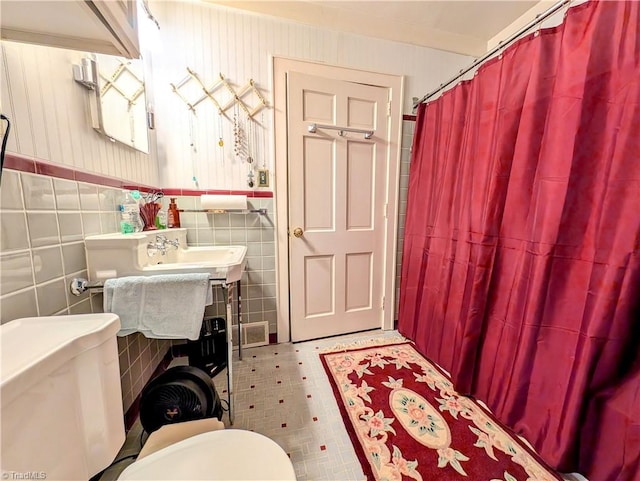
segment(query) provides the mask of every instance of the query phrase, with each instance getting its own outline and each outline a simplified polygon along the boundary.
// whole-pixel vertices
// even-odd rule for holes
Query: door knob
[[[302,228],[298,227],[294,229],[293,234],[296,238],[299,238],[303,236],[304,232]]]

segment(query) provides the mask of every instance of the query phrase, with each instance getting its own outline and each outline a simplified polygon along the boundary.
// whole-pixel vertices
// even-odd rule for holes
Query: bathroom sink
[[[240,279],[245,265],[246,246],[201,246],[199,247],[188,247],[184,249],[178,248],[175,262],[164,261],[156,256],[157,263],[142,267],[142,276],[146,273],[150,275],[184,272],[209,272],[212,279],[219,279],[228,282],[234,282]]]
[[[227,282],[234,282],[240,279],[245,267],[246,246],[206,246],[188,247],[186,240],[186,229],[180,228],[125,234],[118,233],[89,236],[85,238],[89,280],[95,281],[118,277],[141,275],[152,275],[208,272],[211,279]]]

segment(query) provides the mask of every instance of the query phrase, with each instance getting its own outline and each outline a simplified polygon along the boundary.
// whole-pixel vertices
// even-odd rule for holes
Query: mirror
[[[133,60],[115,56],[97,54],[93,54],[91,70],[94,84],[95,100],[92,104],[91,113],[93,128],[115,141],[120,142],[142,152],[149,153],[149,140],[147,126],[147,115],[143,64],[142,60]]]

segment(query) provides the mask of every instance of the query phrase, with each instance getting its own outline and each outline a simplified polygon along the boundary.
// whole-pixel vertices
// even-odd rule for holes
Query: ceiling
[[[456,0],[424,1],[410,0],[382,1],[323,1],[303,0],[281,1],[205,0],[212,3],[291,20],[306,24],[378,38],[440,49],[473,56],[481,56],[499,41],[533,18],[536,14],[550,7],[555,2],[550,0],[512,0],[490,1],[481,0],[461,1]]]

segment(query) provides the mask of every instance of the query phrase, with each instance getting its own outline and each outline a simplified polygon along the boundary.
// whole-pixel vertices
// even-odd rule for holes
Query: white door
[[[288,76],[288,133],[290,309],[292,342],[381,327],[383,308],[384,233],[385,181],[387,176],[388,110],[388,89],[384,88],[290,72]],[[350,129],[375,131],[371,138]],[[310,124],[316,124],[315,133],[309,132]],[[345,128],[340,130],[323,126]]]

